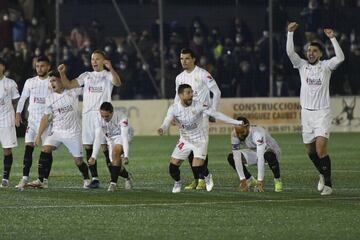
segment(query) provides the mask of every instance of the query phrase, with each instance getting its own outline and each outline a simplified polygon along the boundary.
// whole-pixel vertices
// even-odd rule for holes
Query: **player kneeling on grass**
[[[251,126],[247,118],[243,117],[236,118],[245,124],[239,126],[235,126],[231,134],[232,153],[228,155],[228,162],[238,173],[240,180],[239,191],[243,192],[248,191],[250,187],[254,187],[255,192],[264,192],[264,167],[266,161],[274,175],[275,192],[282,192],[282,183],[280,177],[280,169],[279,165],[280,153],[280,149],[276,141],[265,130],[265,129],[259,126]],[[246,165],[257,165],[258,171],[257,182],[254,178],[247,170]]]
[[[78,97],[81,93],[81,89],[65,90],[61,82],[59,73],[57,71],[50,73],[50,82],[54,92],[47,97],[45,101],[46,109],[44,115],[41,120],[38,132],[34,143],[38,146],[41,140],[41,136],[47,127],[51,117],[52,121],[52,129],[48,136],[45,138],[39,160],[39,178],[35,181],[28,184],[27,187],[43,188],[43,180],[49,170],[49,165],[52,151],[57,148],[62,144],[64,144],[74,158],[75,162],[83,176],[84,182],[83,187],[86,188],[90,182],[88,168],[82,157],[81,128],[79,111],[78,106]]]
[[[208,131],[204,131],[203,120],[203,114],[214,117],[214,118],[233,125],[242,124],[242,121],[235,120],[221,113],[216,111],[201,103],[193,100],[193,91],[190,85],[186,84],[180,84],[177,92],[181,101],[175,103],[169,107],[167,114],[161,126],[158,130],[159,135],[163,135],[165,131],[169,128],[170,123],[174,119],[180,131],[180,138],[172,154],[169,167],[169,171],[171,176],[175,182],[172,191],[173,193],[177,193],[181,191],[180,171],[179,168],[183,161],[187,159],[192,151],[194,156],[192,167],[198,180],[199,173],[205,177],[206,190],[210,192],[214,186],[212,176],[204,162],[207,155],[208,139]]]
[[[129,150],[129,143],[131,142],[133,135],[133,131],[131,127],[129,127],[127,115],[122,112],[114,112],[114,109],[111,103],[107,102],[103,102],[100,107],[101,122],[96,129],[95,134],[96,132],[92,155],[88,162],[90,165],[96,163],[96,158],[100,148],[101,144],[101,139],[105,136],[107,144],[109,149],[109,154],[111,163],[112,164],[108,165],[111,176],[111,181],[107,191],[115,191],[116,189],[118,177],[122,171],[121,176],[124,176],[125,180],[125,189],[132,189],[133,183],[131,173],[128,173],[124,167],[122,167],[122,164],[128,164]],[[121,157],[123,153],[123,158]]]

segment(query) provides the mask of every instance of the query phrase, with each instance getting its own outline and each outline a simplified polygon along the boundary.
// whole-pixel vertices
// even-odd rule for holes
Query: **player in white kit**
[[[183,70],[180,74],[176,77],[175,88],[176,93],[174,102],[181,102],[177,92],[178,87],[182,84],[188,84],[192,87],[193,91],[193,97],[195,101],[211,106],[212,109],[216,111],[218,108],[220,101],[221,93],[218,87],[216,82],[213,78],[210,73],[194,64],[196,60],[194,53],[191,49],[185,48],[180,51],[180,60]],[[198,178],[195,177],[197,172],[192,168],[194,179],[191,184],[185,187],[185,189],[190,190],[195,189],[200,190],[205,189],[204,175],[203,177],[201,173]],[[204,129],[208,132],[209,124],[209,116],[204,115]],[[189,160],[190,166],[192,166],[193,153],[190,153]],[[206,156],[205,163],[207,167],[208,161],[208,156]],[[213,95],[213,98],[211,103],[210,95],[210,91]],[[215,120],[210,117],[211,122]]]
[[[50,82],[54,92],[46,98],[46,108],[43,116],[41,120],[37,135],[35,140],[35,144],[40,145],[41,137],[48,125],[51,117],[52,125],[51,132],[47,135],[43,144],[39,160],[39,176],[37,180],[28,184],[28,187],[43,188],[43,179],[48,171],[50,156],[53,150],[64,144],[65,146],[73,157],[76,164],[83,176],[84,182],[83,187],[86,189],[90,182],[88,168],[87,164],[83,161],[81,137],[81,125],[78,98],[82,91],[80,88],[68,90],[64,88],[60,79],[60,74],[56,71],[50,72]]]
[[[4,158],[3,163],[3,176],[2,181],[0,187],[4,188],[9,186],[9,177],[13,161],[12,148],[17,147],[17,141],[15,125],[15,113],[14,106],[18,98],[20,97],[17,86],[14,80],[8,78],[4,75],[6,62],[2,59],[0,59],[0,134],[0,143],[3,150]]]
[[[158,130],[159,135],[163,135],[174,118],[180,131],[180,138],[172,154],[169,167],[169,173],[175,182],[172,192],[177,193],[181,191],[180,171],[179,168],[183,161],[187,159],[192,151],[194,156],[192,165],[197,177],[200,173],[204,175],[205,178],[206,190],[211,191],[213,187],[213,183],[212,176],[209,172],[207,167],[204,162],[207,155],[208,141],[208,131],[204,127],[203,115],[205,114],[230,124],[242,124],[242,121],[235,120],[219,112],[217,112],[205,104],[193,100],[193,92],[191,86],[187,84],[181,84],[177,91],[181,101],[180,102],[176,102],[169,107],[167,114],[161,126]]]
[[[96,50],[91,54],[91,62],[93,70],[92,72],[85,72],[72,81],[68,80],[65,73],[65,65],[61,65],[58,67],[64,86],[68,89],[80,87],[83,87],[83,97],[82,120],[82,140],[85,147],[87,159],[90,159],[93,149],[93,145],[95,138],[96,121],[100,121],[101,117],[99,111],[101,103],[106,102],[111,102],[111,94],[114,86],[120,87],[121,83],[121,80],[119,76],[113,68],[111,62],[106,59],[105,55],[102,51]],[[99,184],[97,168],[96,160],[93,165],[88,164],[92,177],[92,181],[88,188],[98,188]],[[102,142],[104,147],[103,150],[107,162],[109,162],[109,152],[106,148],[106,142],[104,138]],[[109,71],[105,70],[106,67]],[[121,177],[123,174],[121,171]]]
[[[302,135],[308,156],[312,161],[320,174],[320,178],[318,184],[318,191],[321,191],[321,195],[329,195],[332,193],[331,172],[331,162],[327,150],[327,143],[330,135],[331,117],[329,86],[331,74],[345,58],[343,53],[335,37],[335,32],[331,29],[324,29],[324,32],[333,45],[335,52],[335,56],[328,60],[320,60],[323,56],[323,50],[322,45],[316,42],[311,42],[308,47],[307,52],[307,60],[300,58],[298,54],[294,51],[293,35],[298,26],[297,22],[291,22],[288,26],[287,43],[286,47],[287,53],[294,67],[299,70],[301,82],[300,100],[301,110],[301,115]]]
[[[34,142],[36,137],[40,122],[45,110],[45,99],[52,91],[48,75],[51,66],[48,58],[44,56],[39,56],[36,60],[35,67],[37,76],[30,78],[26,80],[16,110],[16,126],[19,127],[22,121],[21,114],[24,108],[26,100],[29,99],[28,112],[28,122],[25,135],[25,150],[23,162],[23,176],[16,187],[21,189],[25,187],[29,180],[29,175],[33,160]],[[47,181],[49,173],[47,173],[44,182],[44,187],[47,187],[48,181]],[[52,164],[52,154],[50,157],[49,172]],[[44,142],[45,133],[42,139]]]
[[[109,102],[103,102],[100,107],[101,121],[99,125],[96,130],[96,135],[95,140],[93,146],[93,150],[91,158],[89,160],[89,165],[95,162],[99,151],[102,140],[105,136],[108,147],[111,164],[109,167],[111,177],[111,181],[107,191],[116,191],[118,177],[123,164],[127,164],[129,157],[129,146],[133,138],[133,129],[129,125],[128,118],[125,113],[119,111],[115,111],[111,103]],[[125,189],[132,189],[133,183],[132,177],[130,172],[126,178],[125,185]]]
[[[237,172],[240,179],[239,191],[243,192],[248,191],[250,187],[254,186],[254,192],[264,192],[264,184],[265,162],[267,162],[274,176],[274,180],[275,192],[282,192],[282,183],[280,177],[280,170],[279,163],[281,152],[278,144],[275,139],[271,137],[269,133],[262,127],[250,124],[248,119],[244,117],[238,117],[237,120],[242,121],[244,124],[240,126],[235,126],[231,134],[232,153],[228,155],[228,162]],[[246,165],[257,165],[258,172],[256,181],[249,172],[246,167]]]

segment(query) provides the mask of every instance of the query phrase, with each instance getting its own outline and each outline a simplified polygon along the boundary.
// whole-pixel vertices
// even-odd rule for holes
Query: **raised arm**
[[[331,70],[335,70],[339,64],[343,62],[345,58],[344,54],[337,40],[336,40],[334,31],[331,29],[324,29],[324,32],[330,40],[331,41],[334,48],[335,54],[335,56],[330,59],[328,63],[328,65]]]
[[[108,60],[104,60],[104,63],[105,67],[109,70],[112,75],[112,82],[114,86],[120,87],[122,83],[122,82],[118,74],[114,69],[112,66],[111,62]]]
[[[58,67],[58,70],[60,74],[62,85],[63,83],[64,88],[69,89],[76,88],[80,87],[79,83],[75,79],[70,81],[67,77],[65,73],[66,72],[66,68],[64,64],[60,64]]]
[[[301,63],[302,63],[303,59],[301,59],[299,55],[295,52],[294,47],[294,43],[293,39],[294,31],[297,29],[298,25],[296,22],[291,22],[290,24],[289,22],[288,29],[287,37],[286,50],[287,54],[294,67],[296,68],[300,67]]]

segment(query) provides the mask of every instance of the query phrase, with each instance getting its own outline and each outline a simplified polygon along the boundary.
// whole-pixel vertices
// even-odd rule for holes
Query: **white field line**
[[[350,200],[360,200],[360,196],[358,197],[329,197],[309,198],[287,199],[269,199],[249,200],[227,201],[205,202],[195,202],[173,203],[150,203],[128,204],[91,204],[57,205],[31,206],[0,206],[0,209],[46,209],[59,208],[57,209],[66,208],[131,208],[155,207],[170,206],[178,207],[181,206],[202,206],[224,204],[232,204],[236,205],[250,203],[262,203],[266,202],[275,203],[300,202],[325,201]]]

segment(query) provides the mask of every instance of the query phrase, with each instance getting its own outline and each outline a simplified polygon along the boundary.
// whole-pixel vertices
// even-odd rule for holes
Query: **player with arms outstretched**
[[[180,60],[183,70],[176,78],[175,87],[176,93],[174,102],[181,102],[178,94],[178,87],[182,84],[188,84],[192,87],[194,100],[212,107],[211,108],[216,111],[218,108],[220,101],[221,93],[219,88],[216,82],[209,72],[195,64],[196,59],[194,53],[191,49],[185,48],[180,51]],[[201,173],[198,177],[193,167],[192,170],[194,178],[191,184],[185,187],[185,189],[190,190],[194,189],[201,190],[205,189],[204,177]],[[204,130],[208,131],[209,127],[209,116],[205,115],[204,114],[203,123]],[[189,160],[190,166],[192,166],[193,154],[194,153],[190,153]],[[206,156],[205,163],[207,166],[208,162],[208,156]],[[210,91],[213,94],[212,103],[210,97]],[[215,121],[211,116],[210,118],[211,121]]]
[[[207,191],[211,191],[214,185],[212,177],[206,165],[204,162],[207,155],[208,141],[208,132],[203,125],[204,114],[214,117],[214,118],[230,124],[242,124],[242,122],[233,119],[219,112],[214,111],[213,109],[202,103],[193,100],[193,92],[191,86],[187,84],[181,84],[177,91],[181,101],[175,103],[169,107],[167,114],[161,126],[158,130],[159,135],[163,135],[174,118],[179,129],[180,133],[180,138],[172,154],[169,167],[169,171],[171,176],[175,182],[172,191],[174,193],[180,192],[182,185],[180,179],[180,172],[179,168],[183,161],[188,158],[191,152],[193,152],[194,158],[192,164],[196,178],[199,174],[203,174],[205,181]]]

